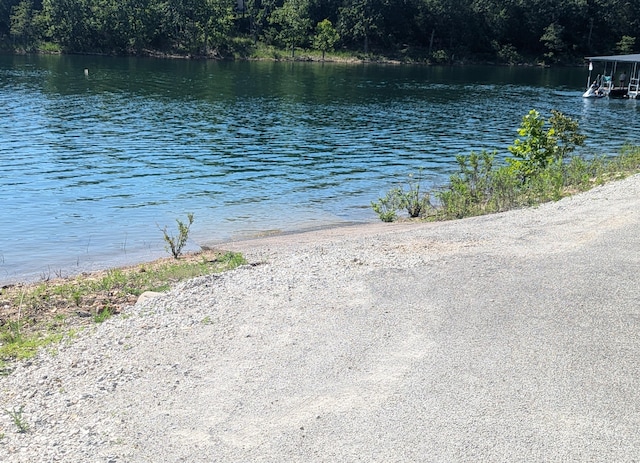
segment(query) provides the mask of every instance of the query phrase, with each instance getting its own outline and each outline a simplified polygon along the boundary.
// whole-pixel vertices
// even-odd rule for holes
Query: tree
[[[339,34],[328,19],[325,19],[316,25],[316,33],[313,40],[313,47],[323,52],[322,53],[322,60],[324,61],[326,51],[332,51],[339,38]]]
[[[210,45],[216,48],[222,45],[227,39],[231,30],[233,15],[233,6],[231,0],[199,0],[195,3],[198,7],[193,14],[193,18],[194,26],[197,30],[198,36],[195,43],[203,43],[204,53],[207,56]]]
[[[562,38],[564,27],[556,23],[553,23],[546,27],[543,35],[541,36],[540,41],[544,44],[548,51],[544,56],[554,61],[558,61],[559,57],[565,49],[566,46]]]
[[[364,53],[369,53],[369,42],[371,38],[377,34],[383,18],[379,10],[378,0],[355,0],[349,4],[351,5],[340,8],[340,30],[343,37],[349,34],[354,40],[363,40]]]
[[[4,39],[10,35],[10,26],[11,28],[10,17],[11,17],[13,8],[21,1],[19,0],[0,0],[0,40]]]
[[[43,14],[48,26],[48,38],[61,46],[64,50],[73,52],[94,50],[96,47],[96,35],[94,29],[92,31],[91,10],[87,0],[43,0],[42,9]]]
[[[339,42],[350,49],[363,49],[367,54],[373,41],[386,52],[415,53],[417,58],[426,55],[445,61],[451,57],[489,59],[496,56],[502,61],[512,63],[539,57],[553,63],[568,58],[577,60],[586,55],[630,53],[635,49],[640,28],[640,0],[457,0],[243,0],[234,15],[233,10],[240,0],[0,0],[0,46],[6,51],[13,45],[32,47],[42,40],[58,45],[65,52],[139,53],[146,49],[182,54],[207,54],[210,48],[222,49],[234,35],[250,34],[255,42],[278,43],[295,53],[295,48],[311,41],[314,47],[326,53],[333,45],[325,40],[334,40],[335,34],[329,29],[319,31],[316,26],[326,18],[339,34]]]
[[[255,45],[269,24],[269,19],[276,6],[275,0],[245,0],[245,11],[248,16],[248,29],[252,37]]]
[[[226,43],[230,37],[233,26],[233,0],[209,0],[212,4],[212,13],[208,23],[208,32],[212,46],[219,47]]]
[[[35,24],[34,19],[33,4],[31,0],[24,0],[12,8],[12,13],[10,19],[10,34],[14,40],[16,42],[24,46],[30,45],[33,41],[35,33]]]
[[[286,47],[291,49],[293,58],[295,55],[295,48],[304,44],[311,26],[311,22],[308,16],[308,4],[307,0],[285,0],[284,4],[280,8],[276,8],[271,15],[269,19],[270,23],[279,27],[279,31],[277,37]]]
[[[624,35],[621,39],[616,45],[616,51],[621,54],[630,54],[633,52],[635,45],[635,37],[632,37]]]

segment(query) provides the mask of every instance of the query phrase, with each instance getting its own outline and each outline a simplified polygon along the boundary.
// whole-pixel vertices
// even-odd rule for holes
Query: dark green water
[[[491,67],[434,67],[255,62],[218,62],[64,56],[0,56],[0,155],[4,168],[0,182],[0,281],[73,272],[154,258],[165,254],[158,226],[171,225],[191,211],[195,214],[191,246],[216,243],[273,230],[285,231],[377,220],[369,205],[389,188],[423,167],[429,186],[442,184],[455,169],[455,155],[473,150],[497,149],[504,155],[524,114],[534,108],[546,115],[553,108],[578,119],[589,137],[586,152],[613,153],[626,141],[637,144],[638,109],[635,101],[584,100],[580,97],[586,82],[586,70]]]

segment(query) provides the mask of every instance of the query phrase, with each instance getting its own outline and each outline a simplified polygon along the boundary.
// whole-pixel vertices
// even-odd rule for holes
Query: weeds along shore
[[[405,184],[392,187],[385,196],[370,204],[383,222],[392,222],[406,217],[414,219],[433,220],[447,220],[500,212],[523,207],[533,206],[591,189],[595,186],[640,172],[640,147],[625,145],[617,156],[609,157],[598,156],[586,157],[573,154],[577,147],[584,145],[585,136],[580,133],[578,122],[553,109],[550,118],[546,121],[537,110],[532,110],[523,117],[521,126],[518,130],[519,137],[507,148],[509,155],[502,164],[497,162],[498,151],[486,151],[456,156],[458,171],[451,176],[448,185],[430,192],[423,183],[423,171],[410,175]]]

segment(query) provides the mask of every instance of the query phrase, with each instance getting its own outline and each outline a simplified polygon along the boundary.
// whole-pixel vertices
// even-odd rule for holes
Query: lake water
[[[586,70],[509,67],[443,67],[254,62],[218,62],[66,56],[0,56],[0,160],[4,166],[0,179],[0,283],[49,277],[147,260],[166,255],[160,227],[175,228],[175,219],[186,220],[187,211],[195,214],[189,249],[257,235],[378,220],[369,203],[422,167],[430,186],[443,184],[456,169],[455,156],[483,149],[506,151],[524,114],[536,108],[546,116],[552,108],[578,119],[589,140],[585,153],[615,154],[625,142],[640,144],[640,132],[628,130],[639,125],[637,101],[583,100],[580,95],[586,83]]]

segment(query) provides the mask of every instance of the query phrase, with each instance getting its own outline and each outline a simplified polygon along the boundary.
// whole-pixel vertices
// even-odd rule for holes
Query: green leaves
[[[394,222],[397,218],[397,212],[401,207],[402,188],[391,188],[383,198],[379,198],[377,202],[372,202],[371,205],[373,209],[378,215],[383,222]]]
[[[522,177],[523,183],[553,162],[561,161],[577,147],[584,144],[585,136],[579,133],[579,127],[576,121],[555,110],[551,111],[553,116],[546,122],[542,119],[538,111],[532,110],[523,117],[518,133],[521,138],[515,140],[513,144],[508,147],[509,152],[515,156],[507,159],[508,164]]]
[[[285,0],[284,4],[279,8],[275,8],[268,21],[272,24],[278,26],[279,29],[277,37],[284,45],[292,51],[292,58],[295,54],[295,47],[303,45],[307,37],[311,24],[308,14],[309,5],[307,0]]]
[[[426,217],[441,219],[460,218],[502,211],[559,199],[574,192],[587,190],[602,178],[620,172],[635,172],[640,166],[640,149],[630,149],[613,161],[604,163],[598,158],[587,161],[577,156],[567,159],[568,155],[584,143],[585,136],[579,133],[578,122],[554,110],[546,122],[537,110],[532,110],[523,117],[521,125],[517,132],[519,137],[507,150],[514,156],[506,159],[506,164],[495,166],[496,152],[483,152],[456,156],[459,170],[449,178],[449,184],[436,193],[437,205],[432,207],[428,194],[421,191],[420,175],[417,180],[410,176],[408,191],[396,186],[371,206],[383,221],[393,221],[397,219],[397,211],[405,208],[411,217]]]
[[[311,42],[317,50],[330,51],[334,33],[317,43],[315,38],[325,34],[311,28],[327,18],[339,32],[342,44],[368,53],[370,46],[390,52],[424,50],[418,56],[442,63],[461,58],[496,59],[511,64],[523,61],[575,62],[599,49],[602,54],[633,53],[635,47],[639,2],[612,0],[567,0],[560,2],[545,0],[514,1],[486,0],[455,1],[451,0],[248,0],[241,2],[234,0],[2,0],[0,7],[0,45],[33,49],[54,46],[68,52],[139,53],[148,50],[182,54],[206,54],[211,49],[224,52],[234,45],[234,39],[250,38],[270,45],[274,39],[292,51]]]
[[[361,39],[364,41],[363,46],[364,53],[369,53],[369,40],[379,34],[379,30],[382,26],[383,18],[382,11],[383,2],[376,0],[354,0],[349,2],[345,2],[345,6],[339,9],[340,23],[340,30],[343,36],[349,36],[355,40]]]
[[[373,209],[378,215],[381,220],[385,222],[392,222],[397,220],[397,212],[404,209],[411,218],[421,217],[427,214],[432,208],[430,201],[430,194],[422,189],[422,180],[423,182],[422,168],[417,176],[410,174],[407,184],[407,189],[400,187],[396,187],[389,190],[384,197],[375,202],[371,203]]]
[[[470,215],[476,215],[487,210],[494,211],[496,206],[490,204],[494,195],[494,188],[497,184],[495,180],[505,180],[501,177],[496,177],[497,171],[493,169],[493,164],[496,153],[483,151],[479,153],[472,152],[467,156],[460,155],[456,156],[460,171],[450,177],[450,184],[448,188],[436,194],[441,205],[440,215],[449,218],[460,218]]]
[[[616,43],[616,49],[617,53],[622,54],[630,54],[634,52],[636,39],[637,38],[626,35],[623,35],[620,41]]]
[[[313,40],[313,47],[322,52],[322,60],[324,61],[326,51],[332,51],[339,38],[339,34],[328,19],[325,19],[316,25],[316,33]]]

